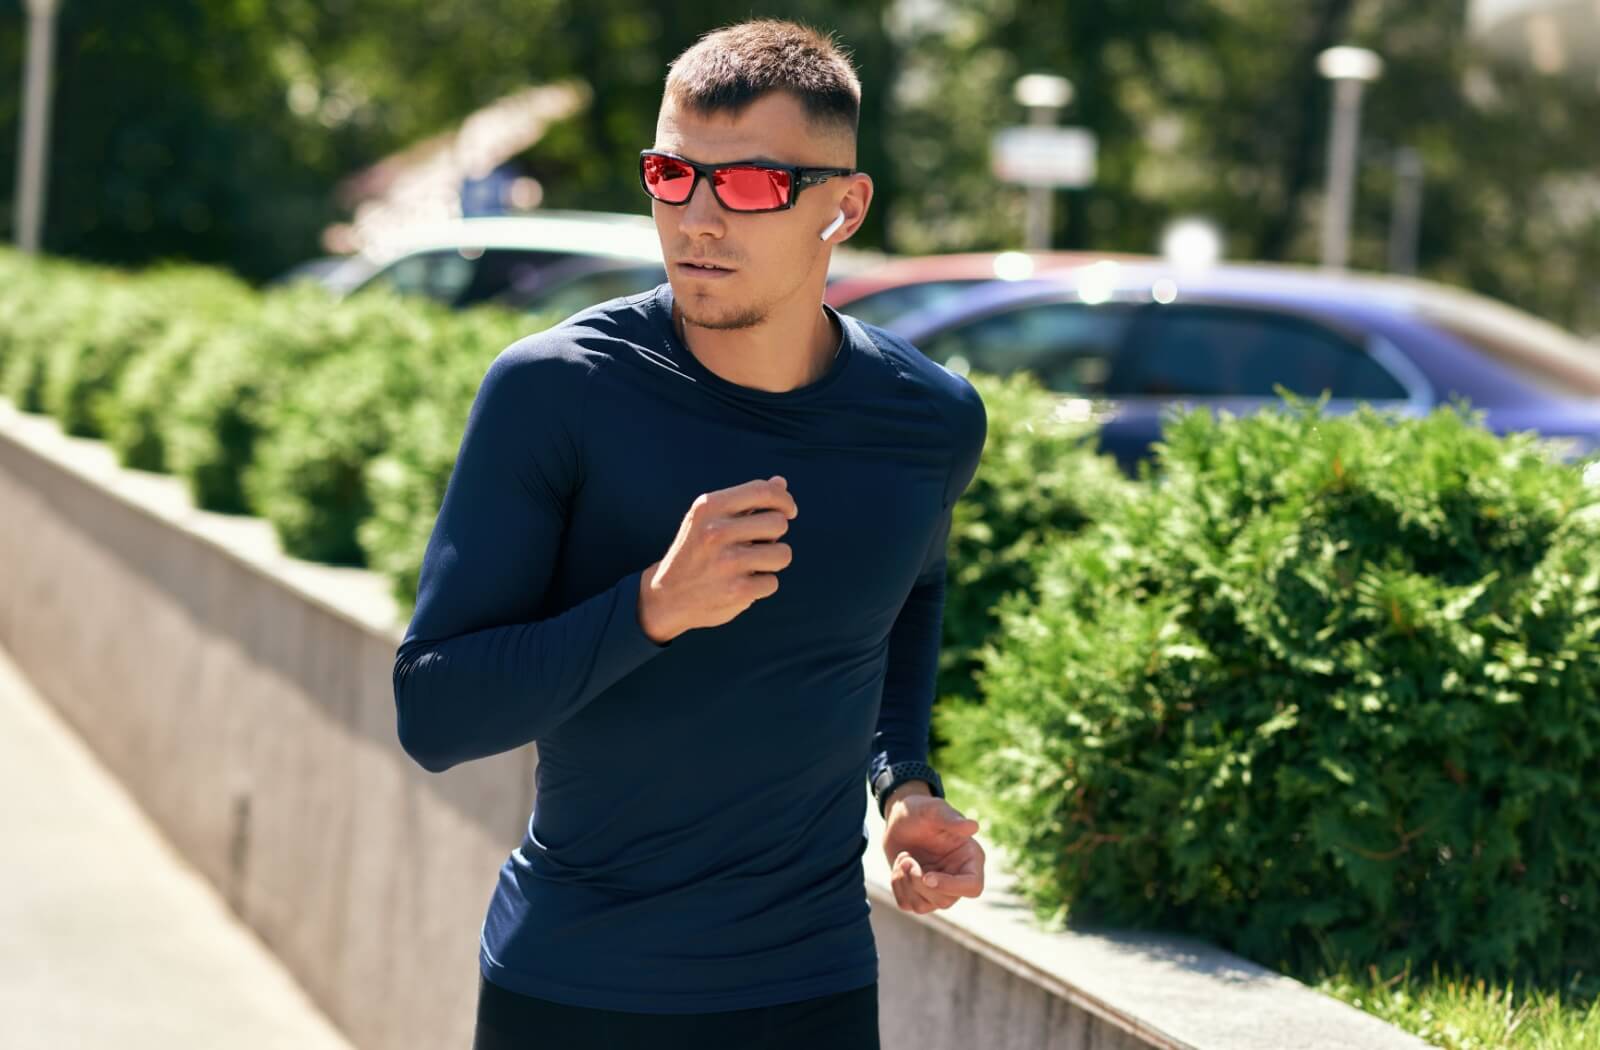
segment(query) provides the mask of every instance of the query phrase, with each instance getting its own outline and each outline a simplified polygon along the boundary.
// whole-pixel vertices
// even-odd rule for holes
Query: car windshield
[[[1451,296],[1417,302],[1417,310],[1428,322],[1510,368],[1536,387],[1561,398],[1600,398],[1600,349],[1592,347],[1559,327],[1496,302],[1465,296]]]

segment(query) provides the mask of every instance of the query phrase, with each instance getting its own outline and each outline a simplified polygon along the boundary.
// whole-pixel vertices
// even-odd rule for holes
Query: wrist
[[[886,798],[883,809],[886,814],[891,811],[897,801],[908,796],[917,795],[932,797],[933,792],[929,784],[921,780],[909,780],[895,787]]]
[[[671,629],[662,622],[657,598],[651,586],[651,581],[659,562],[648,567],[640,574],[637,601],[637,620],[641,630],[648,640],[659,646],[668,644],[678,632]]]
[[[890,764],[879,772],[872,782],[872,790],[881,814],[887,818],[890,804],[897,795],[904,796],[904,788],[943,799],[944,792],[941,780],[936,770],[925,762],[917,760],[904,760]]]

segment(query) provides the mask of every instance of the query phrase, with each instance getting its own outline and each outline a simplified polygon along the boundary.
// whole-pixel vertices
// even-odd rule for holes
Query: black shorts
[[[481,977],[473,1050],[704,1050],[879,1050],[877,983],[847,992],[772,1006],[699,1014],[650,1014],[578,1007],[513,993]]]

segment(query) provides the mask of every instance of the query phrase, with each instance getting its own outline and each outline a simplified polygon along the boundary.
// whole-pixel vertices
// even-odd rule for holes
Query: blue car
[[[953,371],[1031,372],[1064,398],[1063,414],[1100,423],[1099,445],[1131,475],[1159,436],[1163,412],[1179,403],[1245,414],[1278,402],[1276,385],[1313,400],[1328,392],[1328,412],[1350,412],[1360,403],[1419,416],[1459,395],[1485,414],[1485,425],[1497,433],[1532,429],[1549,438],[1568,459],[1600,450],[1600,352],[1555,326],[1485,297],[1430,282],[1389,276],[1336,273],[1286,265],[1232,264],[1185,271],[1163,263],[1101,261],[1038,280],[986,283],[929,309],[903,315],[887,325]]]

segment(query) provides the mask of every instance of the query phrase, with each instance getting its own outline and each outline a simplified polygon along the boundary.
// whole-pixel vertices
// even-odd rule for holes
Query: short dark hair
[[[759,19],[728,26],[706,34],[671,63],[666,82],[666,97],[701,114],[722,111],[737,113],[758,99],[774,91],[785,91],[797,98],[814,124],[833,124],[855,136],[858,128],[861,92],[859,79],[847,55],[830,36],[791,21]]]

